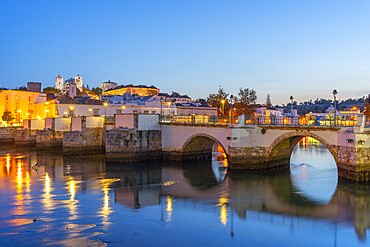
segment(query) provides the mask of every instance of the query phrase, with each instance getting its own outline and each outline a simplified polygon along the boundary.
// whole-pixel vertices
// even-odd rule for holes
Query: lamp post
[[[162,103],[163,101],[161,97],[160,102],[160,123],[162,120],[162,113],[163,115],[162,110]]]
[[[336,89],[334,89],[332,93],[334,98],[334,127],[336,127],[336,107],[337,109],[336,104],[336,96],[338,93]]]
[[[90,118],[92,115],[92,113],[93,109],[91,108],[88,109],[89,113]]]
[[[103,102],[105,103],[103,104],[105,109],[105,119],[107,116],[107,109],[108,103],[107,102]]]
[[[72,118],[74,114],[74,106],[70,106],[69,108],[70,112],[70,117]]]
[[[232,94],[230,97],[230,124],[233,124],[232,117],[233,103],[234,97]]]
[[[294,100],[293,96],[289,96],[291,97],[289,98],[291,102],[291,113],[293,109],[293,100]]]
[[[222,108],[222,115],[225,115],[224,107],[225,103],[225,99],[223,99],[221,100]]]
[[[126,106],[122,106],[121,108],[122,110],[122,114],[123,114],[126,108]]]

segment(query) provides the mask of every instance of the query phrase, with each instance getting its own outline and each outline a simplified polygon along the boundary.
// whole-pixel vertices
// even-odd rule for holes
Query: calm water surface
[[[14,149],[0,151],[0,246],[195,246],[369,246],[370,206],[370,190],[367,186],[354,184],[338,180],[335,162],[327,150],[314,145],[305,146],[299,145],[292,154],[290,170],[261,172],[227,172],[223,162],[195,164],[190,163],[182,164],[169,163],[132,165],[106,164],[101,157],[85,157],[81,158]]]

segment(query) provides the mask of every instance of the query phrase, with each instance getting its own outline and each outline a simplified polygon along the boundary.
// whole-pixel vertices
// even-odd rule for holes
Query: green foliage
[[[2,118],[3,121],[8,122],[10,122],[15,118],[11,115],[13,114],[9,111],[4,111]]]
[[[238,93],[238,97],[236,99],[238,102],[243,104],[248,105],[255,104],[257,100],[257,95],[255,90],[247,88],[240,88]]]
[[[98,95],[102,94],[103,91],[102,88],[98,87],[94,87],[89,91],[93,94]]]
[[[272,107],[271,98],[270,99],[270,94],[267,94],[266,101],[266,106],[268,107]]]
[[[27,88],[28,87],[22,86],[17,89],[20,91],[28,91]]]
[[[61,91],[60,90],[55,88],[56,87],[47,87],[43,89],[43,93],[61,93]]]
[[[222,115],[226,115],[225,114],[229,109],[229,104],[227,98],[229,94],[225,92],[225,90],[224,89],[220,87],[217,93],[213,93],[208,95],[207,102],[208,104],[214,107],[218,107],[219,110]],[[225,103],[222,103],[223,102]]]
[[[370,116],[370,94],[366,99],[364,103],[364,113],[369,120]]]

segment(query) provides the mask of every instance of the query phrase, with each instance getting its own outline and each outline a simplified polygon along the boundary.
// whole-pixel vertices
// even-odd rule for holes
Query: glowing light
[[[17,185],[17,189],[18,193],[22,193],[23,177],[22,169],[22,165],[20,161],[18,159],[17,166],[17,179],[16,177]]]
[[[68,182],[69,186],[70,200],[74,200],[75,199],[76,191],[76,181],[72,180],[71,180]]]
[[[72,112],[73,111],[75,107],[73,106],[69,106],[69,108]]]
[[[174,182],[176,181],[167,181],[163,183],[163,186],[170,186],[176,183]]]
[[[107,107],[109,105],[107,104],[109,103],[105,102],[103,103],[104,107]]]
[[[36,117],[38,118],[36,119],[41,120],[41,117],[39,116]]]
[[[173,209],[173,205],[172,198],[169,196],[167,196],[166,199],[166,206],[167,218],[167,222],[171,222],[172,218]]]
[[[123,106],[121,107],[123,111],[124,110],[126,109],[126,106]]]
[[[89,108],[88,111],[91,112],[92,112],[92,108]]]
[[[222,194],[219,199],[217,206],[220,206],[220,214],[219,219],[220,217],[220,222],[224,225],[228,224],[227,223],[228,217],[228,211],[227,207],[228,203],[228,199],[226,194]]]
[[[7,174],[11,173],[10,172],[10,168],[11,164],[10,165],[11,157],[8,153],[6,157],[6,162]]]
[[[46,194],[50,194],[51,190],[51,177],[50,179],[48,172],[47,174],[46,172],[45,177],[44,191]]]
[[[21,113],[21,110],[17,110],[18,113]]]

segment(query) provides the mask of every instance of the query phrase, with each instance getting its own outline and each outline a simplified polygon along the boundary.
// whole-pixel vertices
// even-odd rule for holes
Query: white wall
[[[86,128],[100,128],[104,127],[104,117],[86,117]]]
[[[69,131],[71,126],[70,127],[71,123],[71,119],[69,118],[55,118],[55,122],[53,123],[55,123],[54,130],[57,131]]]
[[[147,115],[149,114],[139,114],[138,117],[138,130],[159,130],[161,129],[159,123],[159,115],[157,114],[153,114]]]
[[[115,115],[115,128],[125,128],[134,129],[136,125],[135,122],[135,118],[134,114],[117,114],[119,115]]]

